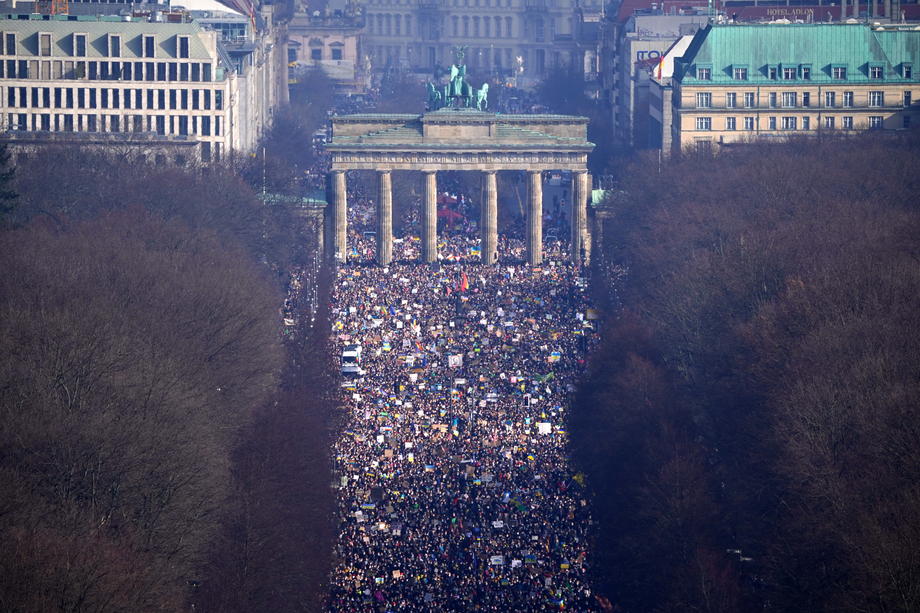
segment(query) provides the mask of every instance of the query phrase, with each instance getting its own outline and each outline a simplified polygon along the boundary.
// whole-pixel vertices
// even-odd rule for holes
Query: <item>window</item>
[[[343,51],[341,47],[333,47],[331,50],[331,58],[334,60],[343,60]]]
[[[39,33],[39,55],[47,57],[47,56],[51,56],[51,33]]]
[[[697,108],[711,108],[712,104],[712,94],[708,92],[702,92],[696,94],[697,102]]]
[[[836,96],[835,92],[825,92],[825,106],[832,108],[836,105]]]
[[[810,105],[810,92],[802,92],[802,106],[805,107],[809,107]]]
[[[797,126],[797,117],[784,116],[786,117],[782,117],[782,128],[785,130],[795,130]]]
[[[796,80],[796,69],[794,68],[784,67],[782,70],[783,76],[783,80]]]
[[[788,108],[797,106],[797,92],[782,92],[782,106]]]
[[[874,65],[869,67],[869,78],[873,80],[879,80],[883,79],[883,66]]]
[[[847,76],[847,68],[843,66],[832,66],[832,79],[837,80],[846,80]]]
[[[733,76],[735,80],[747,80],[748,76],[748,69],[745,67],[735,67],[733,70]]]
[[[810,80],[811,70],[811,65],[800,65],[800,70],[801,80]]]
[[[725,129],[728,131],[732,131],[736,130],[736,117],[727,117],[725,121]]]
[[[847,91],[843,93],[843,107],[853,107],[854,103],[854,93],[851,91]]]
[[[459,36],[458,31],[459,21],[459,17],[455,15],[451,19],[452,35],[455,37]]]
[[[805,130],[809,130],[810,128],[810,117],[805,116],[807,117],[802,117],[802,129]]]
[[[884,92],[876,90],[869,91],[868,99],[870,107],[880,107],[884,105]]]
[[[777,123],[776,121],[776,117],[769,117],[768,121],[768,125],[770,130],[776,130]]]
[[[755,96],[754,92],[744,92],[744,106],[747,108],[754,108],[756,104],[755,100]]]
[[[774,109],[777,105],[777,94],[776,92],[773,92],[769,93],[769,106]]]
[[[5,37],[5,51],[6,55],[17,55],[16,42],[16,33],[6,33]]]
[[[911,106],[912,102],[912,92],[908,90],[903,92],[903,104],[906,108],[907,107]]]
[[[769,66],[768,69],[768,79],[773,80],[777,80],[778,76],[778,68],[775,66]]]
[[[902,73],[904,79],[912,79],[912,65],[908,63],[902,64]]]
[[[311,51],[311,60],[322,60],[322,49],[320,48],[312,48]]]
[[[711,130],[711,121],[712,121],[710,117],[696,117],[696,130]]]
[[[883,116],[869,116],[869,129],[879,129],[883,127]]]
[[[853,129],[853,117],[851,116],[844,116],[842,119],[842,125],[843,129]]]
[[[185,59],[189,58],[189,47],[190,41],[188,36],[178,36],[178,57]]]
[[[834,129],[835,127],[835,118],[832,116],[827,116],[829,117],[824,117],[824,128],[829,129]]]
[[[143,57],[150,58],[155,57],[155,39],[153,35],[143,35]]]
[[[121,57],[121,37],[118,35],[109,35],[109,57]]]
[[[726,108],[736,108],[737,104],[736,93],[726,93],[726,102],[725,104]]]
[[[81,57],[86,57],[86,34],[73,34],[73,52],[74,56]]]
[[[744,130],[749,131],[754,131],[755,118],[753,117],[744,117]]]
[[[708,81],[711,80],[711,68],[697,67],[696,72],[696,78],[699,80],[704,80]]]

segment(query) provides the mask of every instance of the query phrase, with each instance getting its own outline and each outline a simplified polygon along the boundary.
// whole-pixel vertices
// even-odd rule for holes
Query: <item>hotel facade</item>
[[[820,132],[849,133],[865,130],[904,130],[920,123],[920,30],[899,26],[818,23],[814,24],[709,25],[697,33],[681,57],[675,57],[673,79],[657,81],[662,104],[670,104],[670,140],[671,152],[698,148],[717,148],[758,139],[783,139],[796,135],[814,135]]]

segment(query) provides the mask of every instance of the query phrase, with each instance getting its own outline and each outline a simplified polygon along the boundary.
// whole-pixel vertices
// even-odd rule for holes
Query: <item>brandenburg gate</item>
[[[420,171],[424,174],[425,193],[422,208],[422,261],[437,261],[437,170],[472,170],[482,172],[485,197],[481,207],[481,256],[484,263],[497,263],[497,170],[527,171],[529,188],[526,230],[527,261],[533,266],[542,263],[542,172],[552,170],[567,170],[573,173],[571,220],[571,254],[575,262],[588,249],[587,202],[590,195],[586,163],[593,144],[587,141],[587,117],[560,115],[506,115],[469,108],[442,108],[422,114],[357,114],[332,117],[332,140],[326,147],[331,154],[332,216],[332,246],[337,261],[344,262],[347,254],[347,199],[346,170],[373,170],[377,172],[377,262],[382,265],[391,263],[393,246],[391,172],[403,170]]]

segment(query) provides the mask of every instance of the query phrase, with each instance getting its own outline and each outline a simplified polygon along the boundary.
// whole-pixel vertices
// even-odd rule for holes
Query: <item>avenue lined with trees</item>
[[[725,156],[691,155],[662,163],[613,149],[600,111],[562,74],[551,75],[536,94],[549,111],[591,116],[590,139],[599,145],[590,163],[593,173],[617,175],[607,203],[611,216],[596,239],[589,282],[603,316],[600,340],[567,412],[572,461],[587,477],[597,541],[589,559],[598,606],[619,611],[805,611],[904,612],[920,610],[920,418],[920,281],[919,140],[916,134],[818,139],[736,147]],[[318,187],[323,153],[304,146],[334,104],[323,76],[305,74],[261,153],[223,166],[176,168],[137,159],[127,151],[52,150],[19,160],[15,168],[0,154],[0,578],[0,611],[195,611],[325,611],[336,531],[330,450],[343,425],[335,420],[337,384],[328,361],[328,277],[320,278],[315,328],[302,319],[293,334],[282,334],[282,304],[304,311],[304,287],[292,294],[291,279],[307,265],[311,237],[290,208],[263,205],[256,194]],[[420,112],[424,94],[395,78],[378,112]],[[394,187],[396,217],[402,217],[421,190],[417,176],[405,172]],[[459,173],[444,178],[461,193],[476,194],[478,188]],[[358,176],[354,188],[373,193],[366,176]]]

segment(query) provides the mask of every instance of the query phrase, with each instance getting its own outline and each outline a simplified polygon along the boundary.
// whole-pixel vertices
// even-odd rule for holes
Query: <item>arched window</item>
[[[452,36],[456,37],[459,36],[459,19],[456,15],[452,17]]]
[[[494,17],[495,25],[495,37],[499,39],[502,35],[502,19],[499,15]]]
[[[468,38],[469,34],[469,17],[467,16],[463,16],[463,36]]]
[[[411,16],[406,14],[405,19],[405,31],[406,35],[410,36],[412,35],[411,20]]]
[[[478,16],[474,16],[473,19],[473,25],[474,37],[479,37],[480,35],[480,17]]]
[[[395,32],[394,32],[397,36],[401,35],[402,23],[402,14],[396,14],[395,17]]]

